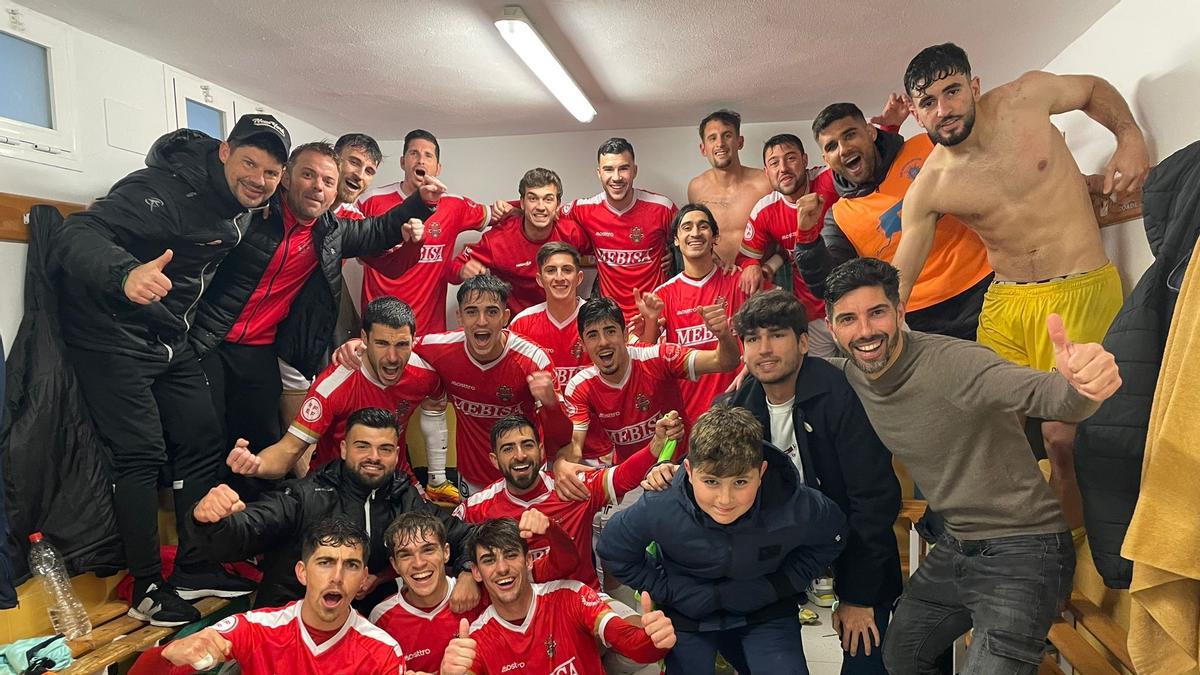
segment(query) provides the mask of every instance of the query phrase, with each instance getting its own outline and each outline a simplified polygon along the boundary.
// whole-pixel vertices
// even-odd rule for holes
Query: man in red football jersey
[[[543,348],[553,362],[557,385],[564,389],[573,376],[591,363],[582,345],[576,321],[579,307],[584,303],[577,293],[583,278],[580,253],[572,246],[564,242],[552,241],[541,246],[535,258],[538,271],[536,283],[543,290],[545,302],[530,307],[515,316],[509,326],[510,330],[526,337]],[[583,459],[598,459],[612,452],[612,444],[599,428],[589,432],[582,453]]]
[[[227,660],[236,660],[245,675],[269,675],[275,673],[354,673],[378,675],[399,675],[405,672],[404,654],[397,642],[354,610],[350,605],[367,572],[366,561],[367,533],[344,518],[334,517],[318,521],[305,532],[301,560],[296,563],[295,575],[305,587],[304,598],[277,609],[263,609],[232,615],[201,631],[144,653],[130,672],[134,675],[181,675],[210,669]]]
[[[470,626],[470,635],[459,635],[447,647],[440,672],[444,675],[499,675],[518,670],[531,673],[603,675],[598,641],[637,663],[654,663],[675,645],[675,632],[670,620],[660,611],[652,611],[649,594],[642,594],[641,627],[618,617],[593,589],[576,581],[559,581],[542,584],[529,582],[528,570],[532,564],[526,542],[521,536],[514,521],[506,518],[491,521],[479,527],[474,538],[476,566],[473,573],[487,590],[493,604]]]
[[[677,210],[673,202],[662,195],[633,187],[637,172],[633,146],[624,138],[612,138],[601,145],[597,153],[597,171],[603,190],[593,197],[577,199],[563,210],[564,215],[571,217],[581,226],[589,238],[595,255],[601,293],[617,301],[626,319],[632,319],[637,313],[633,295],[633,288],[653,289],[666,280],[664,269],[670,265],[670,224]]]
[[[294,466],[302,477],[310,467],[316,469],[339,457],[346,419],[358,409],[376,407],[392,411],[398,421],[400,447],[398,467],[419,487],[408,458],[405,435],[410,418],[418,408],[444,409],[445,394],[437,372],[412,351],[415,335],[415,322],[412,311],[405,303],[391,296],[380,296],[367,305],[363,315],[362,338],[366,346],[365,358],[357,369],[333,363],[317,378],[288,430],[279,441],[254,455],[245,439],[239,439],[226,460],[234,473],[268,479],[281,478]],[[298,464],[309,445],[316,443],[311,462]]]
[[[490,219],[487,207],[462,196],[446,194],[442,196],[433,215],[426,219],[419,262],[402,273],[387,276],[389,257],[403,253],[402,249],[375,258],[364,258],[362,298],[361,307],[379,295],[392,295],[406,301],[413,309],[422,334],[446,331],[448,273],[454,256],[455,241],[462,232],[484,229]],[[405,178],[400,182],[382,186],[365,194],[359,202],[359,209],[368,217],[384,213],[418,189],[419,182],[428,176],[437,177],[441,171],[439,143],[433,133],[417,128],[405,136],[401,165]]]
[[[718,226],[709,208],[700,204],[687,204],[680,210],[673,222],[674,239],[683,259],[685,270],[651,292],[638,293],[638,307],[642,318],[642,341],[655,344],[659,338],[661,318],[666,341],[697,349],[711,349],[718,346],[718,339],[705,324],[698,308],[712,305],[724,306],[727,319],[732,319],[747,297],[740,287],[740,274],[735,271],[727,271],[716,264],[713,253],[719,234]],[[699,376],[695,381],[679,380],[679,387],[684,403],[685,417],[693,421],[710,407],[715,397],[726,391],[736,376],[736,370]]]
[[[387,529],[385,537],[391,551],[391,563],[397,574],[397,592],[383,600],[371,611],[370,620],[398,641],[403,641],[407,668],[416,671],[437,672],[447,645],[457,634],[460,620],[474,621],[491,602],[483,593],[477,606],[464,613],[455,613],[448,602],[457,580],[446,575],[445,570],[450,561],[450,549],[444,524],[439,518],[429,513],[410,512],[399,515]],[[564,578],[577,568],[579,559],[570,537],[560,526],[536,509],[529,509],[517,515],[522,538],[545,537],[550,541],[548,553],[533,564],[533,579],[538,582],[546,582]]]
[[[560,524],[573,540],[581,564],[569,577],[601,591],[599,581],[592,563],[592,528],[594,516],[607,506],[615,505],[630,491],[637,488],[647,473],[658,461],[658,455],[668,438],[682,439],[684,426],[677,415],[658,419],[651,442],[617,467],[598,469],[588,468],[577,476],[587,491],[587,499],[580,501],[562,499],[555,491],[555,478],[543,469],[545,458],[544,446],[533,423],[526,418],[515,416],[503,418],[493,427],[491,461],[505,477],[461,503],[454,514],[467,523],[481,523],[499,517],[517,518],[525,509],[536,508]],[[529,543],[531,556],[536,561],[547,553],[550,543],[545,537],[533,537]]]
[[[594,365],[581,371],[569,383],[565,392],[566,407],[573,424],[572,443],[559,451],[555,466],[556,489],[566,498],[587,499],[588,492],[576,476],[573,463],[580,461],[588,430],[597,425],[607,434],[615,449],[613,463],[617,464],[645,446],[653,434],[656,421],[671,410],[682,411],[684,407],[678,386],[678,379],[694,380],[701,375],[735,370],[740,361],[739,346],[729,327],[729,320],[724,308],[716,304],[697,308],[709,330],[717,337],[717,349],[698,350],[672,343],[661,343],[646,347],[629,346],[621,310],[611,298],[591,298],[581,306],[577,321],[585,348]],[[686,434],[679,448],[686,447]]]
[[[541,167],[526,171],[519,184],[520,209],[514,209],[494,223],[477,243],[467,245],[454,260],[451,271],[451,279],[465,280],[478,274],[491,273],[512,286],[507,308],[515,315],[542,301],[544,295],[537,280],[538,270],[534,260],[542,244],[554,241],[567,243],[579,251],[589,251],[590,243],[580,227],[568,216],[559,213],[562,191],[561,180],[555,172]],[[513,208],[508,202],[498,202],[508,208]]]
[[[491,427],[496,420],[514,414],[537,417],[546,436],[559,443],[566,444],[570,436],[569,423],[561,406],[550,359],[540,347],[521,336],[504,329],[512,314],[506,308],[509,287],[493,275],[482,275],[467,279],[457,291],[459,331],[424,336],[417,343],[416,352],[438,372],[456,415],[456,454],[462,485],[472,494],[493,482],[501,476],[488,459]]]

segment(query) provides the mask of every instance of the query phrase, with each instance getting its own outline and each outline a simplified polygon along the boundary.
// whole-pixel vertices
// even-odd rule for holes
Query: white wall
[[[1044,67],[1050,72],[1095,74],[1110,81],[1126,98],[1149,142],[1152,165],[1200,137],[1200,30],[1200,3],[1174,0],[1123,0]],[[1068,143],[1085,173],[1100,173],[1116,145],[1111,134],[1079,112],[1061,116],[1055,120],[1065,132]],[[1120,269],[1128,291],[1152,261],[1141,219],[1103,230],[1106,250]]]
[[[156,138],[172,128],[168,123],[168,106],[175,105],[164,84],[164,63],[71,27],[67,30],[71,55],[71,82],[77,130],[78,170],[66,169],[0,155],[0,191],[66,201],[85,203],[106,193],[111,184],[126,174],[144,166],[145,153]],[[0,242],[0,332],[3,336],[6,353],[11,345],[22,315],[26,244]],[[277,113],[297,143],[333,136],[313,126],[284,114]],[[106,116],[106,99],[111,110],[121,110],[123,119],[114,121],[111,129],[133,130],[134,138],[120,141],[124,145],[143,148],[139,153],[110,146],[110,123]]]

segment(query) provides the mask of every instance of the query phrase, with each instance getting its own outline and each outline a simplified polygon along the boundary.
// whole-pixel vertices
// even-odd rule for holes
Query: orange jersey
[[[862,197],[844,197],[834,204],[831,211],[838,226],[860,256],[892,261],[901,239],[901,214],[904,196],[933,148],[932,142],[925,133],[907,140],[876,191]],[[933,246],[923,269],[915,284],[906,307],[907,311],[916,311],[938,304],[967,290],[991,273],[986,250],[979,237],[957,218],[945,214],[938,220]]]

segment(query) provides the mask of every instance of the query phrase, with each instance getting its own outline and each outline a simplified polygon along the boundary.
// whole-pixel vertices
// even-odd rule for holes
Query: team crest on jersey
[[[427,223],[426,230],[429,236],[433,238],[439,238],[442,232],[442,227],[440,222],[435,220]]]
[[[746,225],[743,237],[744,241],[751,241],[754,236],[754,228],[752,224],[748,222]]]
[[[630,233],[630,239],[635,243],[640,243],[644,236],[643,230],[638,226],[635,225],[631,228]]]
[[[395,414],[397,422],[407,419],[411,412],[412,407],[410,401],[401,401],[396,405]]]
[[[907,177],[910,181],[915,179],[921,168],[923,160],[922,158],[914,158],[904,165],[901,170],[901,175]]]
[[[218,632],[225,633],[233,629],[237,624],[239,615],[235,614],[224,618],[212,625],[213,629]]]
[[[582,357],[584,350],[581,340],[577,339],[573,344],[571,348],[571,354],[574,358],[578,359]]]
[[[646,412],[650,406],[650,401],[644,393],[638,393],[635,397],[635,406],[639,411]]]
[[[512,388],[507,385],[501,385],[496,389],[497,398],[506,403],[512,400],[513,396]]]
[[[323,406],[319,399],[315,397],[309,397],[303,403],[300,411],[302,419],[310,423],[315,422],[321,418],[323,413]]]
[[[553,635],[549,635],[546,639],[544,643],[548,659],[553,659],[556,649],[556,643],[554,640]]]

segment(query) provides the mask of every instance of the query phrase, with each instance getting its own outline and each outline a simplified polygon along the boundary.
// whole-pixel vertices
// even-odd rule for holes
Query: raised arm
[[[1125,99],[1110,83],[1103,79],[1092,75],[1057,75],[1040,71],[1032,71],[1024,74],[1014,83],[1016,99],[1023,104],[1047,110],[1050,115],[1076,110],[1080,110],[1113,133],[1117,141],[1117,148],[1105,169],[1104,193],[1128,193],[1142,186],[1149,171],[1149,157],[1144,137]]]
[[[704,374],[728,372],[738,367],[741,358],[739,345],[731,330],[725,305],[711,305],[698,308],[708,328],[719,341],[716,350],[701,350],[694,353],[693,370],[697,377]]]

